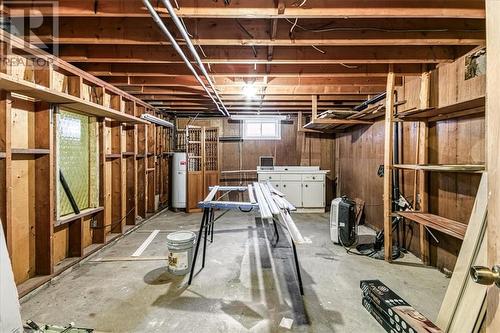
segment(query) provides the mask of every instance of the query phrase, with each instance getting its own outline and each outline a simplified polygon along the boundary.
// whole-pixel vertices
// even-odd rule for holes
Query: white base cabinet
[[[285,195],[286,199],[298,209],[298,212],[325,212],[326,173],[329,171],[319,169],[319,167],[274,167],[274,170],[258,170],[258,178],[259,182],[269,181],[274,187]]]

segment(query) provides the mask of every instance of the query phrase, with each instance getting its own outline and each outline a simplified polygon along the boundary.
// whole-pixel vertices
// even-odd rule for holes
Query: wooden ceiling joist
[[[362,85],[385,86],[386,79],[382,77],[352,77],[296,78],[269,78],[265,81],[261,80],[253,80],[233,79],[225,77],[215,77],[213,80],[218,87],[232,87],[230,86],[241,87],[247,83],[253,83],[256,87],[269,86],[292,85]],[[114,85],[119,86],[125,85],[134,86],[194,86],[198,83],[193,76],[161,77],[102,77],[103,80]],[[400,77],[399,84],[403,83]]]
[[[273,19],[271,29],[268,20],[250,19],[245,20],[227,19],[185,19],[186,29],[194,35],[192,40],[195,45],[211,46],[247,46],[251,45],[272,46],[349,46],[364,45],[368,46],[387,45],[395,46],[418,45],[477,45],[485,42],[484,20],[445,19],[426,20],[420,19],[392,19],[382,20],[378,19],[322,20],[302,20],[290,37],[290,30],[293,23],[286,19]],[[169,44],[160,30],[149,17],[139,18],[101,18],[97,17],[81,18],[57,18],[59,28],[55,35],[53,22],[45,19],[42,25],[34,30],[33,42],[86,45],[164,45]],[[164,20],[170,31],[175,32],[176,30],[170,20]],[[94,26],[99,26],[99,31],[94,30]],[[147,34],[143,33],[145,29],[149,30]]]
[[[374,47],[366,46],[336,47],[321,47],[322,52],[310,47],[274,47],[273,57],[270,61],[268,57],[267,48],[259,47],[252,48],[248,47],[203,47],[206,57],[201,60],[207,64],[272,64],[276,65],[285,64],[324,64],[341,63],[345,64],[368,63],[431,63],[450,62],[454,60],[458,54],[464,54],[471,50],[470,46],[461,47],[439,46],[403,46],[399,47],[385,46]],[[169,47],[163,46],[118,46],[96,45],[91,47],[81,46],[60,46],[59,56],[64,60],[73,63],[113,63],[142,64],[146,63],[159,64],[184,64],[176,52]]]
[[[300,3],[295,0],[240,0],[236,1],[190,0],[179,0],[176,12],[181,17],[222,99],[235,112],[273,108],[278,112],[295,112],[295,108],[309,108],[305,104],[311,101],[311,95],[318,96],[318,108],[322,111],[333,105],[339,107],[352,106],[384,90],[389,66],[396,76],[396,84],[400,84],[403,76],[420,76],[424,63],[429,71],[443,63],[453,61],[475,48],[485,44],[485,0],[450,0],[444,1],[422,0],[336,0],[317,0]],[[59,0],[56,7],[49,2],[12,1],[4,9],[14,17],[43,15],[42,23],[26,39],[36,36],[37,40],[50,45],[59,45],[54,50],[62,59],[93,75],[101,78],[110,86],[119,87],[143,101],[168,102],[162,107],[175,109],[179,112],[196,112],[201,109],[210,114],[214,107],[204,91],[169,43],[140,0]],[[176,39],[183,43],[181,36],[160,0],[153,4]],[[260,101],[245,102],[242,86],[254,83]],[[384,111],[377,107],[370,116],[376,117]],[[343,129],[351,124],[335,125],[336,129]],[[360,121],[372,121],[368,119],[349,118]]]
[[[281,15],[273,0],[241,0],[226,6],[223,1],[215,2],[211,0],[183,0],[177,13],[180,17],[227,18],[266,18],[283,17],[296,18],[427,18],[485,18],[485,8],[484,1],[472,0],[426,1],[408,0],[382,1],[378,0],[372,1],[339,1],[317,0],[302,7],[294,6],[295,0],[284,1],[285,8]],[[110,17],[150,17],[140,0],[114,0],[100,1],[96,7],[95,0],[59,0],[57,10],[49,3],[39,3],[33,2],[32,6],[44,16],[55,15],[62,17],[83,17],[87,16]],[[20,10],[14,4],[9,8],[12,16],[25,16],[26,3]],[[158,4],[157,8],[160,13],[166,14],[166,9]]]
[[[387,64],[355,64],[347,66],[340,64],[306,65],[271,65],[268,73],[265,65],[259,64],[255,65],[217,64],[213,64],[210,73],[212,77],[223,76],[230,77],[261,77],[265,76],[282,77],[304,77],[361,76],[376,76],[386,78],[388,68]],[[157,64],[87,63],[79,63],[78,66],[93,75],[98,76],[165,76],[192,75],[185,67],[175,64]],[[395,72],[402,75],[421,75],[421,64],[394,64]]]
[[[258,96],[263,95],[293,95],[297,94],[308,95],[314,94],[319,95],[328,95],[337,94],[341,95],[348,94],[361,94],[365,95],[370,94],[377,94],[384,90],[377,86],[334,85],[326,86],[322,85],[312,86],[284,86],[268,86],[265,92],[261,91],[256,92]],[[204,92],[203,88],[195,86],[174,88],[156,87],[140,87],[122,86],[123,90],[132,94],[147,95],[159,95],[163,94],[172,95],[200,94]],[[241,87],[224,87],[224,89],[220,89],[219,94],[223,96],[226,95],[236,95],[244,98]]]

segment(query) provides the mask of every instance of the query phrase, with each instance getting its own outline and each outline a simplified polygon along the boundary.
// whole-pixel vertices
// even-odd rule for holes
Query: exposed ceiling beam
[[[320,95],[343,94],[375,94],[384,91],[379,86],[333,85],[328,86],[322,85],[308,85],[304,86],[271,86],[267,87],[266,91],[258,90],[256,95],[278,95],[313,94]],[[177,88],[153,87],[137,87],[123,86],[122,89],[132,94],[138,94],[143,95],[150,94],[154,95],[167,94],[177,95],[178,94],[202,94],[202,88],[198,86],[185,86]],[[243,99],[241,87],[225,87],[219,90],[219,95],[236,95]]]
[[[269,74],[264,65],[238,65],[216,64],[211,66],[212,71],[210,73],[212,77],[222,76],[229,77],[260,77],[264,76],[275,77],[327,77],[340,76],[344,77],[351,76],[375,76],[386,77],[388,69],[387,64],[357,64],[354,66],[344,66],[340,64],[312,65],[287,65],[271,66]],[[167,76],[192,75],[184,66],[179,66],[175,64],[154,64],[90,63],[77,63],[78,66],[89,73],[96,76]],[[395,72],[402,75],[421,75],[421,64],[395,64],[394,67]]]
[[[355,0],[350,1],[340,0],[335,1],[327,0],[319,0],[311,1],[302,7],[292,6],[297,1],[291,0],[284,1],[286,8],[282,15],[286,17],[317,18],[351,18],[355,17],[376,18],[386,18],[397,17],[408,18],[431,17],[464,18],[485,18],[484,1],[476,0],[423,1],[411,0],[384,1],[376,0],[369,1]],[[44,15],[74,16],[100,16],[111,17],[115,16],[128,17],[144,17],[149,15],[140,0],[115,0],[99,1],[97,7],[94,0],[59,0],[55,11],[51,2],[33,3],[33,7]],[[176,13],[182,17],[205,17],[220,18],[224,17],[253,18],[271,18],[279,16],[278,11],[273,1],[265,0],[241,0],[225,6],[223,1],[215,2],[211,0],[179,0],[180,8]],[[21,6],[22,10],[16,10],[17,6],[10,6],[11,15],[25,15],[26,2],[22,2]],[[166,13],[164,6],[159,6],[160,13]]]
[[[275,47],[272,60],[268,60],[267,48],[215,47],[205,47],[204,52],[208,58],[201,59],[204,63],[211,64],[287,64],[377,63],[430,63],[451,62],[459,55],[464,54],[473,48],[469,46],[461,47],[439,46],[410,46],[388,47],[353,46],[351,47],[321,47],[322,53],[311,47],[299,47],[295,48]],[[108,46],[97,45],[92,47],[80,46],[71,46],[61,47],[59,57],[66,61],[75,63],[120,63],[183,64],[182,60],[171,48],[163,46]]]
[[[200,95],[177,95],[159,94],[160,95],[149,94],[139,95],[135,97],[152,102],[155,101],[208,101],[208,97]],[[318,96],[319,102],[324,101],[332,104],[346,102],[358,102],[368,100],[369,95],[365,94],[347,95],[342,95],[322,95]],[[269,96],[264,96],[259,100],[273,102],[293,101],[307,101],[308,105],[310,105],[310,95],[267,95]],[[238,101],[242,101],[243,99],[241,95],[224,95],[224,101],[228,103]]]
[[[272,101],[227,101],[226,99],[225,103],[230,107],[252,107],[259,106],[274,107],[278,108],[283,107],[310,107],[311,103],[303,102]],[[151,102],[152,105],[160,107],[191,107],[202,106],[206,107],[212,105],[208,102],[202,101],[194,102],[196,101],[164,101],[160,102]],[[360,104],[357,102],[351,102],[347,103],[343,102],[338,104],[335,104],[331,102],[322,102],[318,103],[318,107],[336,108],[340,107],[341,108],[354,106]]]
[[[306,46],[315,45],[319,46],[382,45],[483,45],[485,41],[484,20],[446,19],[425,20],[421,19],[390,19],[384,20],[366,19],[299,21],[299,26],[294,29],[292,39],[290,34],[292,20],[272,19],[271,27],[268,20],[216,19],[185,19],[186,28],[193,36],[192,40],[194,44],[207,46],[214,45],[240,46],[244,45],[279,46]],[[24,38],[35,38],[31,42],[36,43],[40,40],[46,43],[68,44],[115,45],[165,45],[170,44],[151,18],[58,18],[55,22],[44,18],[42,25],[30,31],[31,35]],[[175,34],[177,30],[169,19],[165,19],[170,31]],[[25,25],[21,19],[16,25]],[[59,28],[54,31],[55,24]]]
[[[267,78],[266,80],[240,79],[233,79],[226,77],[216,77],[212,80],[217,87],[241,87],[248,83],[253,83],[256,87],[263,86],[292,85],[363,85],[386,86],[386,79],[383,77],[369,77],[334,77],[312,78]],[[198,84],[195,78],[191,76],[165,77],[121,77],[113,76],[111,77],[102,77],[103,80],[114,85],[119,86],[127,85],[130,86],[194,86]],[[402,80],[400,77],[397,83],[402,84]]]

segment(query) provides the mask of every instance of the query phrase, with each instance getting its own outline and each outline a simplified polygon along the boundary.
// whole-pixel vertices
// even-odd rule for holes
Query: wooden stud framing
[[[106,193],[105,189],[108,175],[106,171],[106,127],[104,119],[100,119],[98,123],[99,147],[99,198],[98,202],[100,207],[103,207],[103,211],[97,214],[96,218],[97,228],[93,231],[92,235],[93,239],[92,240],[94,244],[100,244],[105,243],[105,227],[107,212],[110,208],[106,203]]]
[[[36,149],[49,149],[49,154],[40,156],[35,159],[35,179],[36,183],[35,188],[35,245],[36,249],[35,270],[37,275],[49,275],[53,273],[52,243],[53,235],[53,228],[55,217],[55,198],[54,194],[55,176],[53,131],[52,110],[51,106],[45,102],[37,102],[35,105],[35,121],[36,131],[34,131]]]
[[[24,57],[26,65],[15,67],[4,61],[0,63],[0,124],[0,217],[3,223],[10,255],[15,248],[17,257],[21,256],[23,262],[17,268],[20,296],[25,294],[97,249],[112,238],[109,233],[124,233],[126,224],[133,225],[140,206],[146,207],[146,168],[153,169],[152,175],[156,175],[155,151],[163,153],[165,137],[163,132],[159,132],[157,139],[154,127],[137,117],[145,110],[154,114],[154,109],[149,105],[126,93],[54,57],[34,48],[27,49],[19,39],[0,31],[3,56]],[[96,116],[99,154],[96,162],[99,175],[99,196],[95,207],[83,210],[80,215],[56,218],[56,191],[60,181],[56,175],[57,134],[54,114],[60,103],[87,116]],[[24,246],[22,254],[14,242],[13,232],[17,230],[13,224],[14,220],[31,233],[30,244]],[[27,209],[36,212],[32,220],[24,222],[24,214],[14,213],[13,202],[28,203]],[[16,122],[16,136],[21,128],[22,137],[16,137],[17,143],[12,143],[13,122],[11,118],[13,100],[16,105],[15,110],[29,121],[22,122],[24,118]],[[143,161],[153,159],[149,165],[143,163],[142,198],[139,192],[141,174],[139,151],[144,155]],[[13,157],[17,164],[26,167],[27,173],[13,173]],[[165,182],[166,173],[158,173],[158,182]],[[153,194],[151,214],[155,212],[154,198]],[[151,135],[147,133],[146,127],[151,127]],[[154,192],[155,184],[154,177],[151,183]],[[13,99],[11,92],[17,93]],[[122,124],[130,120],[132,124]]]
[[[392,231],[392,174],[393,152],[393,116],[395,100],[395,95],[394,91],[395,87],[395,74],[393,71],[393,66],[390,64],[387,80],[387,88],[385,120],[385,133],[384,156],[384,236],[384,249],[386,261],[392,261],[392,240],[393,242]]]
[[[11,177],[11,163],[12,159],[11,148],[11,94],[4,90],[0,90],[0,151],[4,153],[4,157],[0,159],[0,216],[3,226],[9,253],[11,253],[12,243],[11,207],[12,194]]]
[[[418,137],[419,144],[417,148],[418,152],[418,164],[428,164],[428,123],[425,121],[419,123],[419,139]],[[422,170],[416,171],[418,174],[419,211],[423,212],[428,212],[428,200],[427,177],[426,171]],[[421,77],[420,96],[420,109],[423,110],[427,109],[430,105],[430,73],[424,70]],[[419,224],[419,238],[421,255],[421,259],[425,265],[430,264],[428,232],[423,224]]]

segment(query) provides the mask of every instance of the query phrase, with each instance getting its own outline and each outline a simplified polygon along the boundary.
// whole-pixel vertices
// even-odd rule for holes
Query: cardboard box
[[[394,333],[395,331],[385,317],[385,316],[380,313],[369,298],[363,297],[362,302],[362,304],[365,308],[386,331],[386,332],[390,333]]]
[[[391,290],[379,280],[365,280],[360,282],[360,286],[366,299],[368,297],[381,313],[386,315],[389,319],[390,323],[394,323],[391,327],[396,328],[396,332],[415,333],[442,333],[444,332],[423,315],[416,310],[408,303],[398,295]]]

